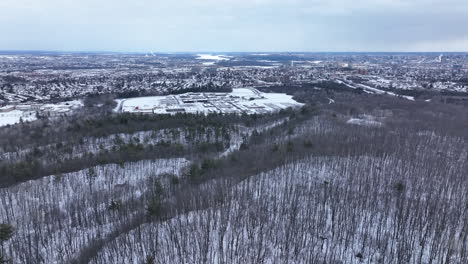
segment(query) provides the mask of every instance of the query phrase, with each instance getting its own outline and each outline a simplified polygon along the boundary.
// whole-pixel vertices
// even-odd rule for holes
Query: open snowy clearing
[[[351,118],[345,123],[350,124],[366,126],[373,126],[378,127],[382,126],[382,123],[374,120],[367,119],[355,118]]]
[[[37,120],[37,113],[50,116],[65,114],[70,112],[75,109],[82,107],[83,105],[82,101],[78,100],[69,101],[61,102],[54,104],[31,104],[9,105],[0,108],[3,111],[0,111],[0,127],[3,126],[12,125],[20,123],[21,121],[26,122]]]
[[[21,121],[25,122],[29,121],[33,121],[37,119],[36,116],[35,112],[30,112],[32,111],[25,112],[18,110],[12,110],[14,111],[0,113],[0,126],[4,126],[16,124],[21,122]]]
[[[382,122],[378,121],[376,118],[376,117],[369,115],[361,115],[361,116],[353,118],[351,118],[345,122],[348,124],[359,125],[364,126],[379,127],[383,125]]]

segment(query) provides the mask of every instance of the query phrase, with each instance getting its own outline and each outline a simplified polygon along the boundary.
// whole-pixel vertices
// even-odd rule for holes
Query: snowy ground
[[[70,101],[67,101],[61,102],[54,104],[44,104],[41,108],[47,108],[53,111],[66,111],[66,110],[70,111],[84,106],[83,102],[80,100],[74,100]]]
[[[297,102],[289,95],[278,93],[264,93],[252,88],[239,88],[230,93],[188,93],[179,95],[159,96],[133,98],[123,101],[118,101],[119,105],[116,109],[117,112],[166,114],[179,112],[192,113],[234,113],[261,114],[275,112],[290,107],[299,107],[303,105]]]
[[[424,166],[415,166],[413,162],[392,156],[377,158],[363,156],[359,157],[310,157],[249,178],[226,191],[222,205],[178,215],[165,221],[144,224],[118,237],[103,248],[90,263],[143,263],[150,255],[160,263],[325,263],[357,264],[362,263],[444,263],[446,249],[437,251],[433,243],[446,243],[449,239],[447,234],[450,230],[457,241],[462,233],[445,222],[440,225],[422,225],[418,227],[403,224],[394,216],[401,210],[400,205],[395,205],[389,210],[380,209],[386,203],[397,204],[395,194],[387,190],[392,186],[385,181],[398,173],[426,172],[431,169]],[[461,260],[464,243],[452,243],[453,251],[449,258],[451,263],[466,263]],[[365,186],[373,192],[371,202],[362,196],[363,191],[348,191],[350,186]],[[409,207],[407,218],[420,217],[424,214],[412,208],[412,203],[404,204],[405,208]],[[406,246],[408,253],[402,257],[400,244],[403,239],[416,241]],[[455,205],[445,201],[450,210],[459,210]],[[392,234],[400,226],[401,237]],[[458,215],[452,223],[462,221]],[[445,231],[437,231],[437,226]],[[364,257],[359,258],[357,252]]]
[[[202,60],[213,60],[218,61],[225,60],[229,60],[230,56],[220,55],[202,54],[198,54],[197,57],[198,55],[197,59]]]
[[[21,119],[24,122],[37,120],[35,112],[30,111],[26,112],[25,112],[18,110],[12,110],[14,111],[0,113],[0,127],[3,126],[11,125],[15,124],[20,123]]]
[[[69,259],[75,256],[94,239],[98,237],[103,237],[119,227],[123,223],[134,216],[139,208],[144,208],[144,205],[138,205],[147,192],[152,188],[152,180],[161,178],[163,174],[168,173],[179,175],[181,169],[188,164],[185,159],[161,159],[161,160],[127,163],[123,166],[112,164],[94,167],[91,174],[89,169],[61,175],[53,175],[37,180],[30,181],[8,188],[0,189],[0,223],[7,222],[13,224],[16,228],[15,236],[4,245],[13,263],[48,263],[52,264],[69,263]],[[124,206],[122,214],[108,210],[108,205],[113,200],[118,201]],[[34,245],[29,244],[24,241],[34,241]]]
[[[5,109],[11,107],[16,109],[11,111],[5,112],[0,112],[0,127],[20,123],[21,121],[26,122],[33,121],[37,119],[36,112],[47,114],[65,114],[70,112],[75,109],[79,108],[83,106],[83,102],[79,100],[75,100],[71,101],[60,102],[55,104],[40,104],[39,106],[35,106],[36,110],[33,110],[32,105],[24,105],[8,106],[2,107]]]
[[[375,88],[362,84],[358,84],[355,86],[341,80],[336,80],[337,83],[343,84],[353,89],[355,89],[360,88],[364,90],[364,92],[372,94],[385,94],[402,98],[412,101],[415,101],[415,98],[411,96],[399,95],[392,92],[380,90],[380,89]]]
[[[366,126],[373,126],[378,127],[382,126],[382,124],[379,120],[378,122],[374,116],[366,115],[362,115],[362,116],[355,118],[351,118],[345,123],[350,124]]]

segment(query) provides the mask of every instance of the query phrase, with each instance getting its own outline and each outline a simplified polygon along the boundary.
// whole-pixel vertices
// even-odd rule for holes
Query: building
[[[6,105],[8,106],[0,107],[0,112],[9,112],[15,110],[15,107],[10,105]]]

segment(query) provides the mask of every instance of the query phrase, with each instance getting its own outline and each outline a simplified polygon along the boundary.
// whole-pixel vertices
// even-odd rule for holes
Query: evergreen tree
[[[14,228],[12,225],[3,223],[1,224],[0,225],[0,243],[1,247],[0,254],[0,264],[4,263],[8,262],[7,261],[4,251],[4,243],[10,239],[12,238],[14,232]]]

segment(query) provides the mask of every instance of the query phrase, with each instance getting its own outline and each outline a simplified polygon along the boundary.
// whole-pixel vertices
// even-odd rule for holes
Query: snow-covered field
[[[33,121],[37,119],[36,112],[41,114],[50,115],[56,115],[65,114],[70,112],[75,109],[79,108],[83,106],[83,102],[79,100],[75,100],[71,101],[60,102],[55,104],[37,104],[33,106],[28,104],[20,105],[12,106],[14,105],[2,107],[2,109],[15,109],[13,110],[9,110],[4,112],[0,112],[0,127],[3,126],[16,124],[22,122],[20,121],[26,122]]]
[[[53,104],[45,104],[40,108],[43,109],[51,109],[49,110],[60,112],[60,111],[65,112],[85,106],[81,100],[72,100],[70,101],[66,101]]]
[[[0,127],[3,126],[11,125],[19,123],[22,121],[25,122],[37,120],[35,112],[29,111],[25,112],[18,110],[12,110],[14,111],[0,113]]]
[[[119,107],[115,109],[120,112],[141,113],[165,114],[182,112],[187,113],[235,113],[260,114],[274,112],[290,107],[299,107],[303,105],[295,100],[289,95],[278,93],[263,93],[251,88],[239,88],[230,93],[188,93],[179,95],[159,96],[133,98],[123,101],[119,101]]]

